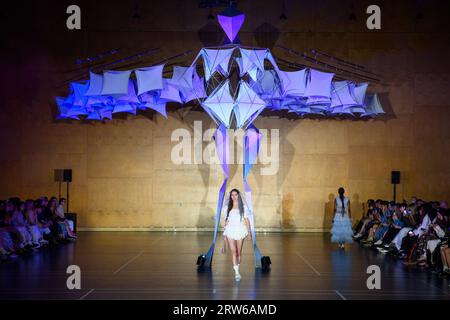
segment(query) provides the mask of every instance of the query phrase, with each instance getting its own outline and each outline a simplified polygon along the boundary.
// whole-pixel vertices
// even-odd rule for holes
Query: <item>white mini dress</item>
[[[248,208],[244,205],[244,214],[241,220],[240,209],[232,209],[229,213],[228,218],[228,222],[224,230],[223,235],[231,239],[238,240],[243,239],[247,237],[248,233],[247,227],[245,223],[245,218],[248,218]],[[224,220],[227,216],[227,206],[224,209]]]

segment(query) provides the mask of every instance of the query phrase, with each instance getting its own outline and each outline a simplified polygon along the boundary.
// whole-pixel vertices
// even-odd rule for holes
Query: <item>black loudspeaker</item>
[[[55,182],[63,182],[63,172],[64,170],[59,169],[55,169],[54,172],[54,178]]]
[[[64,169],[63,172],[63,182],[72,182],[72,169]]]
[[[391,184],[400,184],[400,171],[392,171],[391,174]]]
[[[262,257],[261,258],[261,265],[262,271],[266,272],[270,270],[270,267],[271,261],[269,256],[264,256]]]

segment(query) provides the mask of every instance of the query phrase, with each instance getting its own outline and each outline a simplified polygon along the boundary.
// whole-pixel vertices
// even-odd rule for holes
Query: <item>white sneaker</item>
[[[382,244],[382,240],[379,240],[375,242],[374,245],[377,245],[375,246],[380,245]]]
[[[239,270],[239,265],[235,265],[234,267],[233,265],[233,268],[235,272],[235,277],[236,281],[238,281],[242,278],[241,277]]]

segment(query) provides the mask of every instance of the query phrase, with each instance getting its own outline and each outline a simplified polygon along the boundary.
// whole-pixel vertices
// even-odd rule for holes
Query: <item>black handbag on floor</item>
[[[269,256],[265,256],[261,257],[261,266],[263,271],[268,271],[270,268],[271,261]]]

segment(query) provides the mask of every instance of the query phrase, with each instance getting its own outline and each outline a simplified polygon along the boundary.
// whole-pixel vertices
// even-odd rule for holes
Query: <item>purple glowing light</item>
[[[217,15],[218,21],[227,36],[232,44],[237,35],[244,22],[245,18],[245,14],[241,13],[240,14],[233,16],[223,15],[219,14]]]

